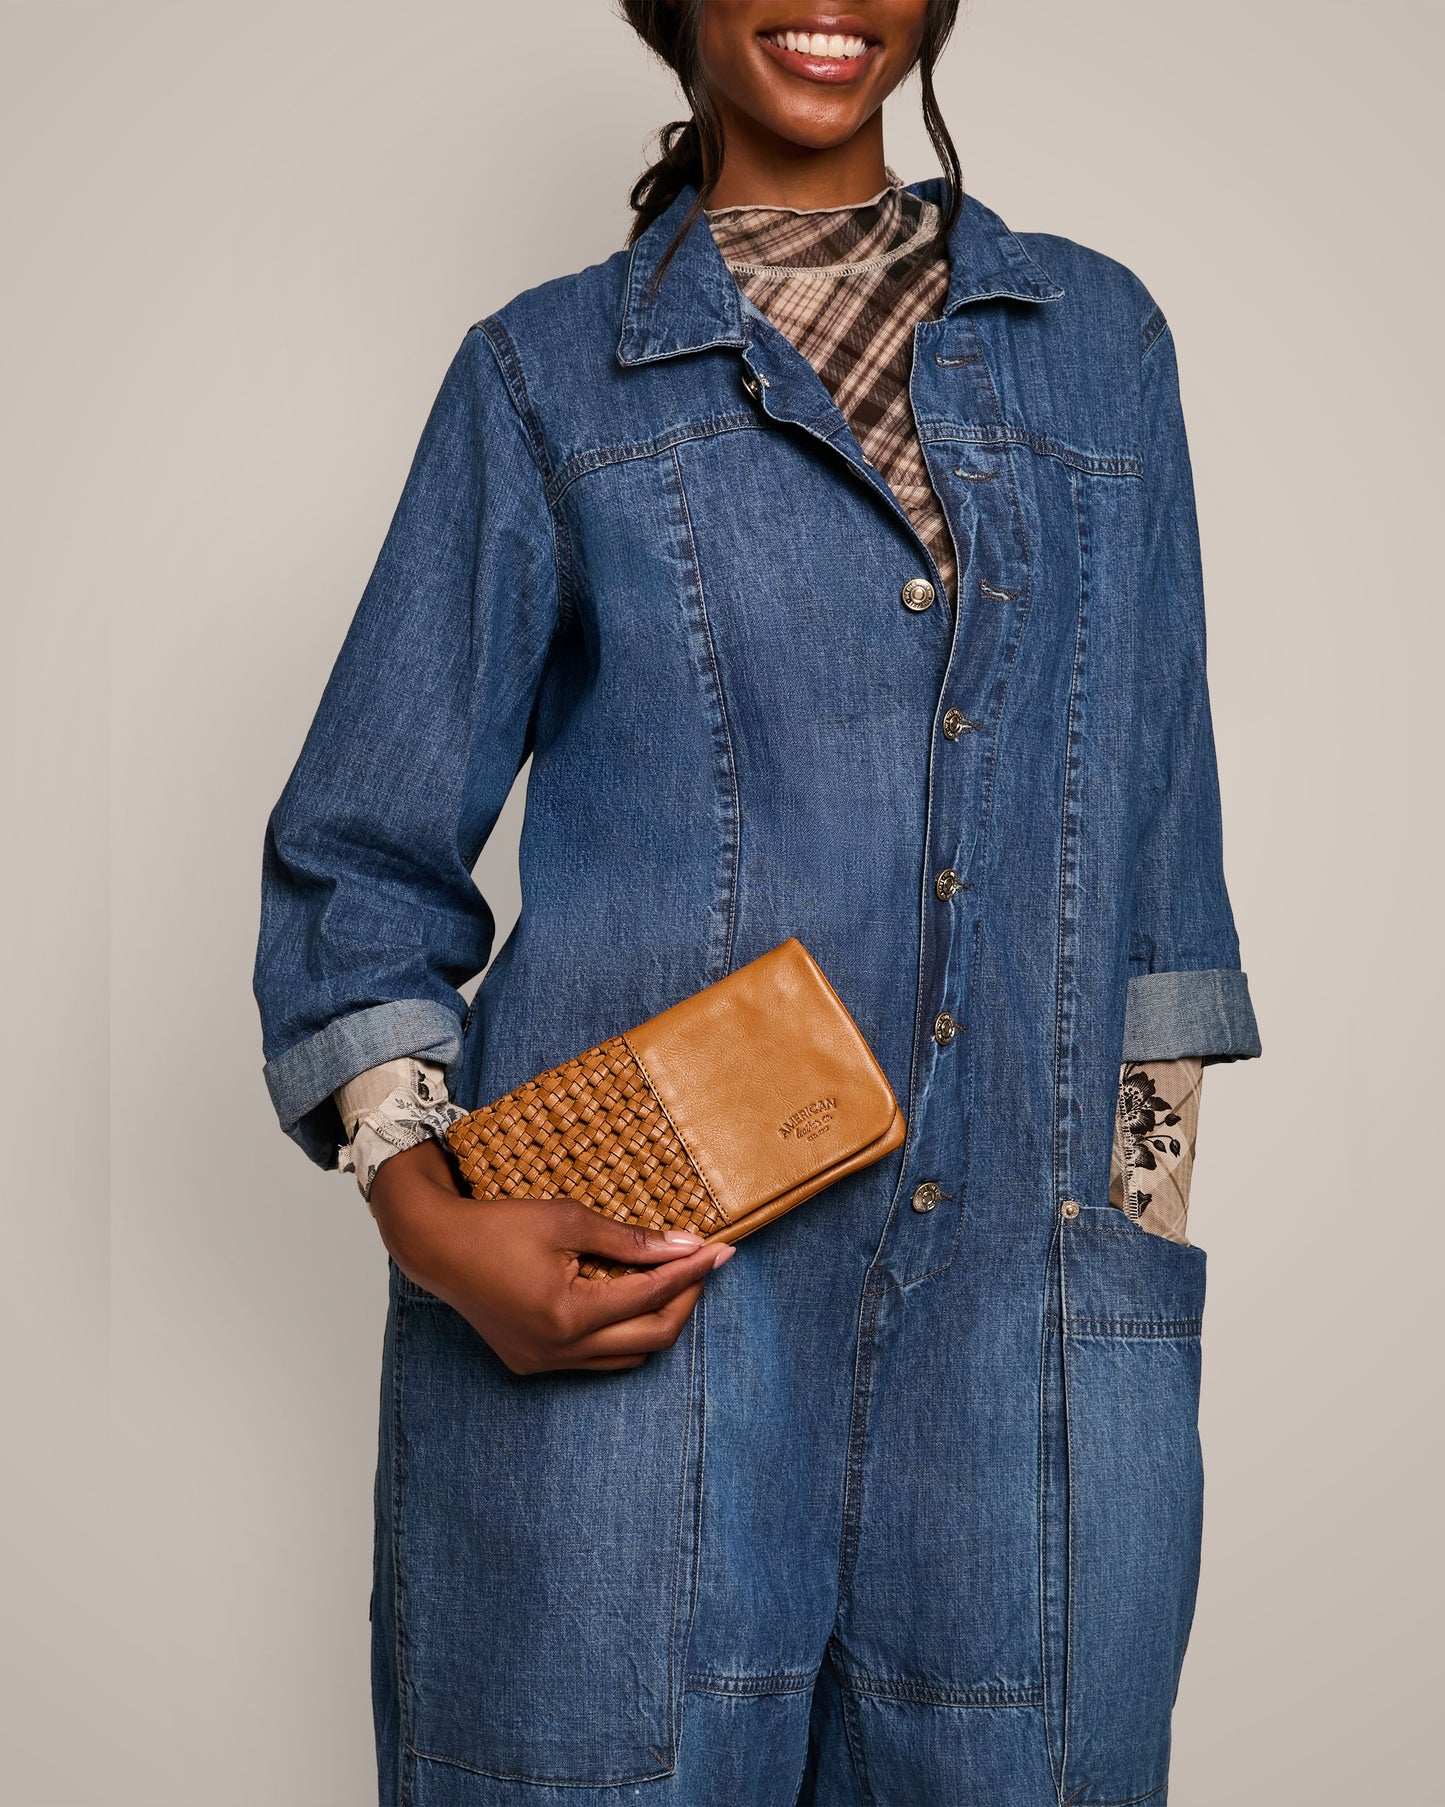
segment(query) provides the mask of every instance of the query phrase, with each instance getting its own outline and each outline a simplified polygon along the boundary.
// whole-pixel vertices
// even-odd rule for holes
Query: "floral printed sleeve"
[[[338,1166],[342,1172],[354,1172],[363,1197],[369,1199],[371,1185],[381,1164],[392,1155],[414,1147],[431,1137],[443,1141],[448,1126],[466,1113],[450,1100],[442,1065],[408,1056],[373,1067],[335,1090],[333,1097],[349,1140],[338,1149]]]
[[[1201,1058],[1190,1057],[1168,1060],[1125,1063],[1121,1068],[1108,1200],[1145,1229],[1178,1243],[1187,1244],[1186,1225],[1203,1068]]]

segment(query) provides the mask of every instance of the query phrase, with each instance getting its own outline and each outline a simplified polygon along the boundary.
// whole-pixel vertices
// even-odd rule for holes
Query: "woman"
[[[1192,1610],[1201,1524],[1196,1400],[1205,1257],[1183,1235],[1200,1065],[1259,1052],[1224,881],[1191,484],[1169,326],[1131,272],[1064,239],[1015,234],[962,188],[931,80],[957,6],[944,0],[861,0],[848,15],[794,13],[774,0],[628,0],[626,17],[677,72],[693,111],[637,186],[631,248],[517,297],[469,331],[444,381],[385,544],[268,837],[258,981],[271,1090],[284,1126],[318,1162],[355,1168],[392,1258],[377,1497],[373,1672],[383,1801],[472,1804],[1117,1803],[1165,1799],[1170,1711]],[[615,1225],[576,1200],[462,1201],[439,1138],[454,1116],[682,998],[795,933],[819,961],[873,1047],[909,1119],[905,1145],[732,1251]],[[529,755],[520,918],[468,1009],[456,989],[487,966],[494,925],[469,873]],[[884,162],[880,104],[916,65],[944,177],[903,186]],[[582,1279],[587,1253],[633,1263],[627,1278]]]

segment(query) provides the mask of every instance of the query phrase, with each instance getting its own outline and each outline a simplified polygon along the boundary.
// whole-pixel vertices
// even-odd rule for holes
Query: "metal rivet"
[[[1066,1199],[1061,1203],[1060,1214],[1064,1219],[1071,1220],[1079,1216],[1081,1208],[1077,1200],[1071,1199]]]
[[[960,1031],[960,1027],[948,1011],[943,1011],[936,1017],[933,1029],[934,1040],[940,1046],[948,1046]]]
[[[927,578],[915,577],[904,584],[900,593],[901,600],[905,608],[913,612],[923,612],[932,606],[935,599],[935,588]]]
[[[945,712],[942,721],[942,730],[945,738],[951,741],[957,740],[964,733],[976,730],[981,724],[970,719],[958,708],[952,707]]]

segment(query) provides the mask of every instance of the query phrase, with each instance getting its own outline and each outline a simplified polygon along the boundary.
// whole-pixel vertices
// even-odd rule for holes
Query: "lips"
[[[856,81],[870,64],[879,45],[876,35],[864,22],[854,18],[825,15],[798,20],[757,35],[765,54],[790,73],[811,81],[836,84]]]

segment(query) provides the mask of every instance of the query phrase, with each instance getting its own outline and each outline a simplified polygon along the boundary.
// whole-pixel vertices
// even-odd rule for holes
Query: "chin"
[[[806,104],[793,101],[759,111],[758,119],[781,139],[810,151],[830,150],[845,143],[853,137],[868,115],[852,105],[845,107],[809,96]]]

